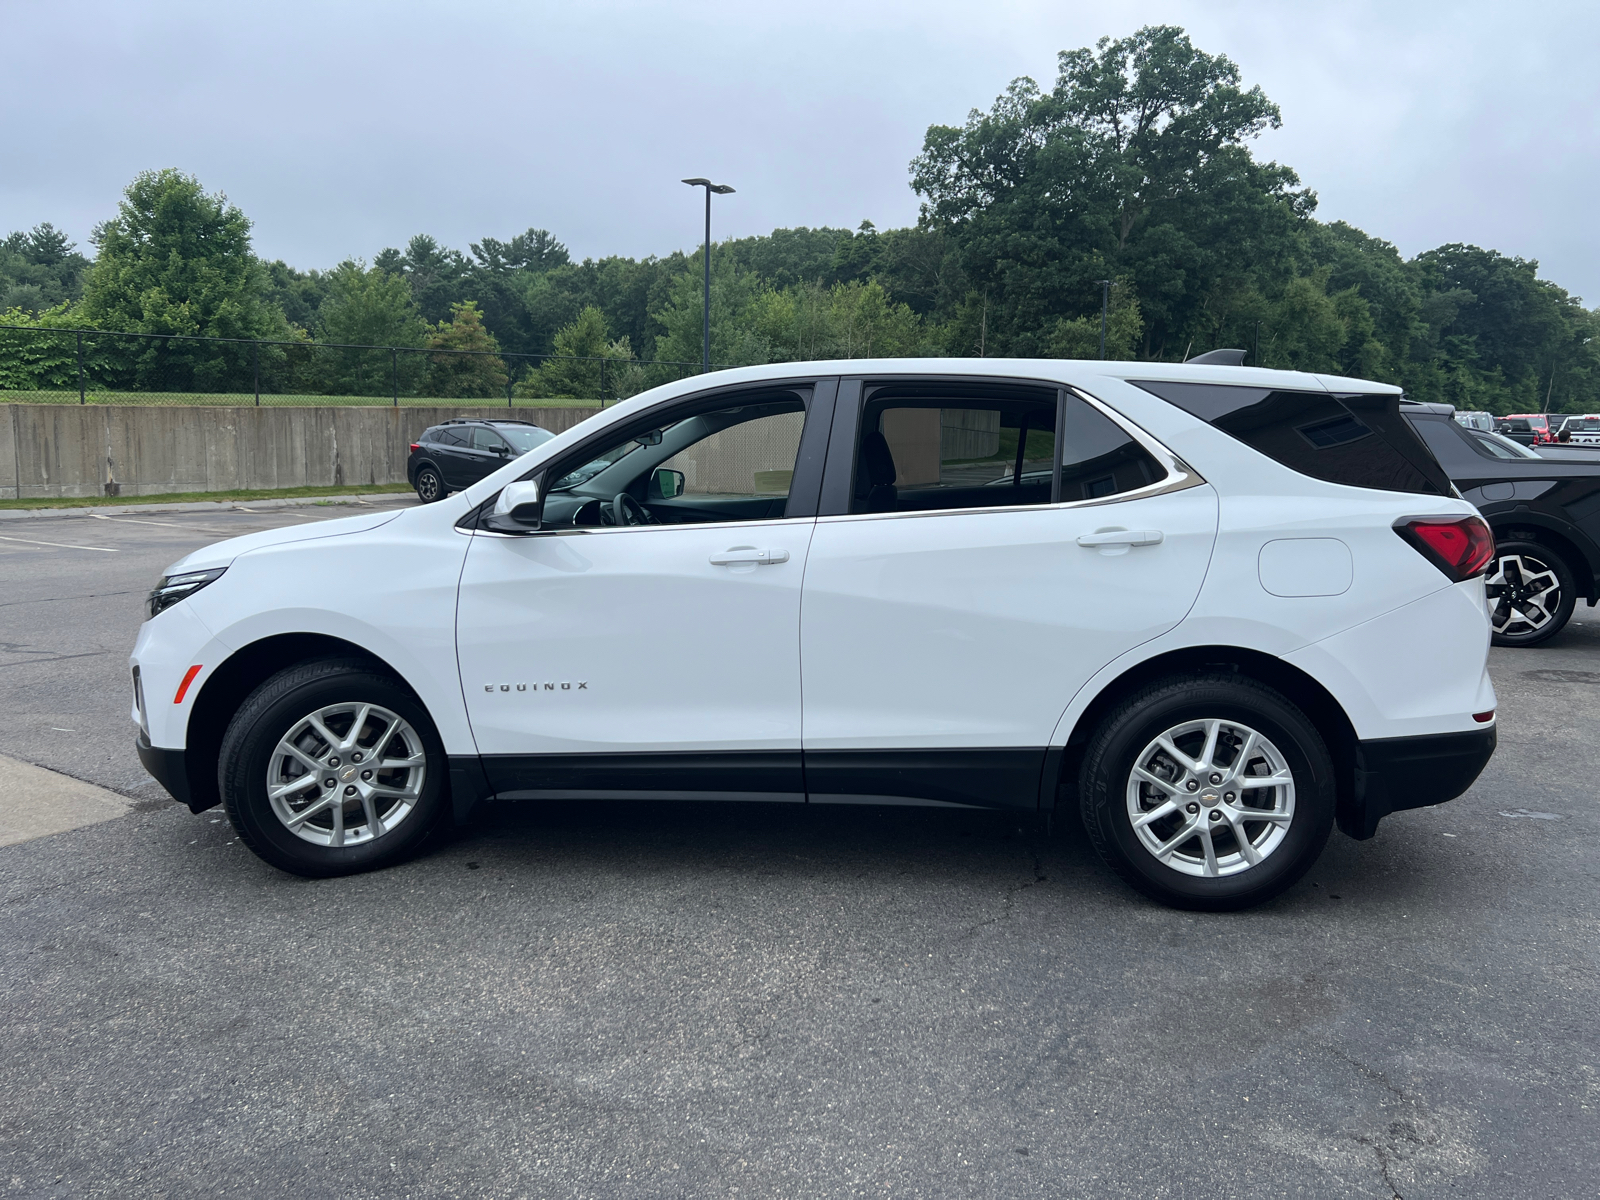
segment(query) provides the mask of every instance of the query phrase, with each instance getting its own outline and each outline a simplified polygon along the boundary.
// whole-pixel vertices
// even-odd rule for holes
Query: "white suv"
[[[153,775],[197,812],[222,802],[243,841],[280,869],[324,876],[390,864],[485,797],[644,798],[979,806],[1046,814],[1076,805],[1100,854],[1133,886],[1165,902],[1195,908],[1242,908],[1283,890],[1313,863],[1333,826],[1365,839],[1388,812],[1450,800],[1474,781],[1496,744],[1483,578],[1493,538],[1398,413],[1397,388],[1346,379],[1237,367],[1022,360],[892,360],[791,364],[721,372],[657,389],[602,412],[440,503],[240,537],[199,551],[171,567],[158,585],[132,658],[141,759]]]

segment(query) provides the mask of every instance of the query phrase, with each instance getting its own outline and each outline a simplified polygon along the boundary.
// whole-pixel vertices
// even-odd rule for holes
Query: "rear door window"
[[[995,508],[1104,499],[1163,481],[1167,472],[1129,433],[1082,398],[1045,387],[953,384],[940,381],[926,384],[894,383],[869,388],[857,433],[850,512],[879,513]]]
[[[873,389],[864,405],[858,437],[851,509],[852,513],[925,511],[1050,503],[1053,492],[1057,406],[1056,393],[1046,389],[991,389],[895,384]]]
[[[1397,396],[1385,394],[1331,393],[1183,382],[1130,380],[1138,386],[1191,413],[1292,470],[1328,482],[1371,489],[1448,496],[1453,490],[1444,469],[1400,415]]]

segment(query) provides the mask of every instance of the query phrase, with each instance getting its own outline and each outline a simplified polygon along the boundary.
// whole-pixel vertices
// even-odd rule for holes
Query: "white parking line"
[[[0,540],[59,548],[66,548],[115,553],[120,551],[116,549],[66,544],[5,536],[0,536]]]

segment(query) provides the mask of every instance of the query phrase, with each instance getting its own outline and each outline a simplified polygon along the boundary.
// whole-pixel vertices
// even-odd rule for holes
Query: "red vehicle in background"
[[[1496,418],[1494,431],[1525,445],[1553,444],[1557,439],[1549,414],[1515,414],[1505,417]]]

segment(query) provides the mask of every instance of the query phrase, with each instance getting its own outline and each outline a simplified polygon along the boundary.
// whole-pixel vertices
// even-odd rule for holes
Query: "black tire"
[[[422,503],[432,503],[444,498],[447,493],[442,477],[436,468],[431,465],[424,465],[417,470],[414,481],[414,487]]]
[[[1561,632],[1572,616],[1577,598],[1575,578],[1563,555],[1547,544],[1513,533],[1496,546],[1496,561],[1489,573],[1487,587],[1493,644],[1508,647],[1526,647],[1539,644]],[[1558,594],[1552,606],[1548,579],[1553,575]],[[1543,611],[1548,619],[1540,621],[1536,614]],[[1526,599],[1543,602],[1528,606]],[[1519,606],[1518,597],[1526,598]]]
[[[1230,673],[1160,679],[1126,698],[1102,721],[1086,748],[1078,782],[1082,817],[1092,842],[1104,860],[1128,884],[1153,899],[1177,908],[1214,911],[1242,909],[1264,902],[1297,882],[1321,854],[1333,826],[1336,796],[1334,766],[1324,741],[1306,716],[1283,695],[1254,679]],[[1282,837],[1253,865],[1244,865],[1234,873],[1205,877],[1171,866],[1141,842],[1128,807],[1133,768],[1160,735],[1189,721],[1236,722],[1264,736],[1293,776],[1293,811]],[[1203,822],[1210,812],[1242,812],[1219,802],[1222,795],[1288,795],[1273,789],[1247,789],[1234,793],[1211,793],[1203,782],[1195,797],[1169,818],[1170,828],[1152,823],[1152,838],[1178,837],[1187,822]],[[1206,825],[1213,863],[1226,860],[1225,848],[1243,864],[1244,852],[1226,822]],[[1240,825],[1252,851],[1278,827],[1276,823],[1246,821]],[[1178,844],[1180,850],[1204,853],[1199,838]],[[1194,816],[1185,815],[1190,802],[1200,807]]]
[[[327,877],[386,867],[412,854],[448,811],[447,756],[427,710],[398,682],[359,659],[329,659],[300,664],[281,671],[256,688],[231,720],[220,747],[218,781],[226,812],[241,841],[265,861],[282,870],[307,877]],[[420,791],[413,806],[384,833],[355,845],[318,845],[293,832],[275,812],[266,785],[278,743],[309,715],[340,704],[369,704],[385,709],[407,722],[425,754]],[[351,813],[356,829],[364,828],[358,808]],[[381,811],[376,819],[380,828],[387,822]],[[360,806],[359,799],[340,803]],[[321,798],[320,790],[305,795]],[[387,777],[380,768],[379,783]]]

